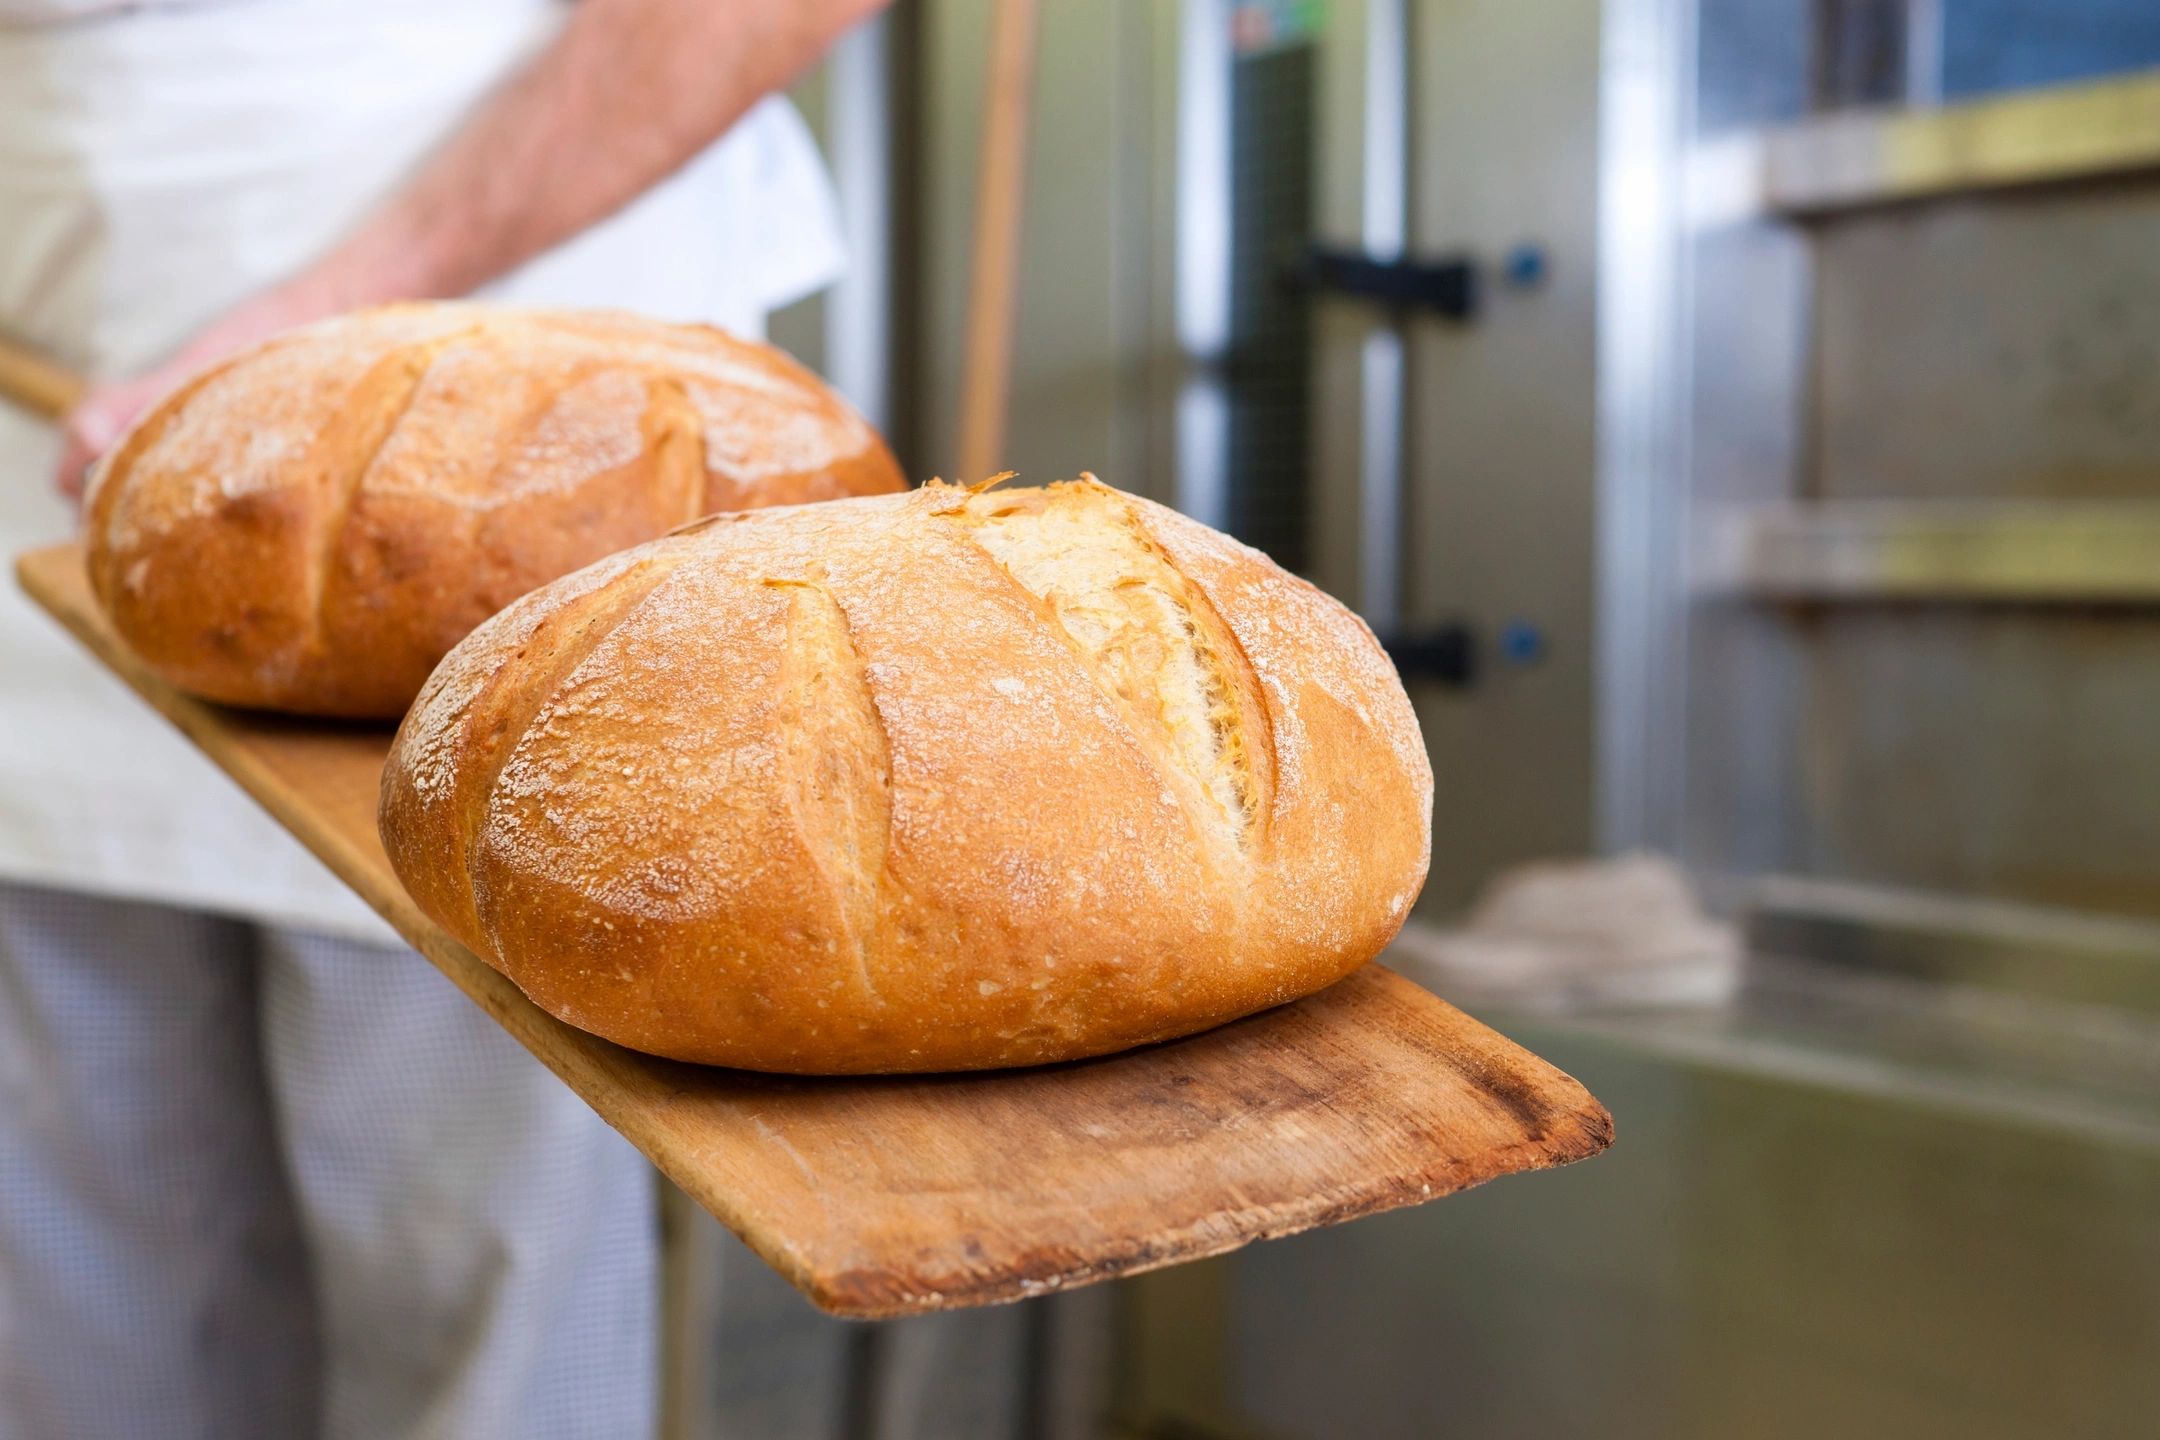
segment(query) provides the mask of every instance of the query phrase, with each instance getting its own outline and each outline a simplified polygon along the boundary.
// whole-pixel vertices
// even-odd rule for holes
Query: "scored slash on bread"
[[[901,490],[905,481],[881,440],[827,385],[776,350],[713,330],[603,312],[531,311],[468,302],[384,306],[293,331],[209,368],[151,409],[97,470],[87,505],[90,576],[101,603],[131,647],[169,681],[206,698],[255,707],[349,717],[400,716],[442,654],[483,619],[535,586],[709,511]]]
[[[1227,536],[1090,480],[1026,491],[950,487],[734,515],[619,554],[511,605],[448,655],[402,727],[385,770],[380,827],[392,864],[420,907],[559,1018],[625,1045],[674,1058],[785,1072],[850,1073],[965,1069],[1073,1059],[1188,1033],[1321,989],[1372,957],[1399,929],[1427,869],[1431,775],[1408,698],[1369,630],[1338,603]]]

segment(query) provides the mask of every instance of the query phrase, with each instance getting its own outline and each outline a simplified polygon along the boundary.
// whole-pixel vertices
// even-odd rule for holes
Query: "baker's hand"
[[[142,376],[93,386],[62,420],[63,446],[54,481],[62,493],[80,502],[89,467],[119,440],[138,415],[184,376],[169,367],[161,367]]]
[[[62,421],[63,448],[54,480],[60,492],[80,502],[90,466],[114,445],[145,410],[208,365],[280,331],[324,317],[349,304],[338,290],[312,277],[300,277],[247,300],[204,329],[164,363],[140,375],[94,385]]]

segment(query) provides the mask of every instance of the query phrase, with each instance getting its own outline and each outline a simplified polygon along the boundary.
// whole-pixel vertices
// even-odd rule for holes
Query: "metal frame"
[[[1746,933],[1749,953],[1881,975],[1978,988],[2001,994],[2132,1012],[2148,1020],[2160,1014],[2160,924],[2015,903],[1912,893],[1870,885],[1791,876],[1768,876],[1748,886]]]
[[[1184,371],[1177,394],[1175,417],[1175,493],[1177,509],[1219,529],[1228,522],[1228,409],[1218,367],[1228,345],[1230,328],[1231,6],[1228,0],[1181,0],[1176,94],[1175,283],[1175,328]]]
[[[1761,599],[1834,602],[1921,601],[2044,604],[2160,604],[2160,501],[1974,501],[1850,501],[1773,507],[1736,515],[1706,560],[1704,588],[1730,588]]]
[[[1906,104],[1915,107],[1932,107],[1942,104],[1944,73],[1944,29],[1943,0],[1907,0],[1904,29],[1904,83]]]
[[[1681,143],[1689,131],[1694,57],[1693,5],[1687,0],[1609,0],[1604,15],[1600,139],[1599,266],[1598,315],[1598,840],[1606,851],[1648,846],[1678,853],[1683,847],[1687,583],[1682,572],[1686,549],[1690,297],[1684,224],[1686,167]]]
[[[1359,351],[1359,585],[1356,601],[1367,621],[1378,630],[1393,630],[1401,625],[1403,592],[1405,346],[1399,322],[1372,325]],[[1364,44],[1363,171],[1359,233],[1365,253],[1376,259],[1400,258],[1408,243],[1409,124],[1408,103],[1408,0],[1367,0]]]
[[[1831,114],[1764,135],[1759,198],[1764,209],[1796,218],[1819,218],[1854,209],[1938,197],[2160,170],[2160,70],[2094,82],[2032,90],[1934,109],[1860,110]]]
[[[1379,631],[1400,629],[1404,609],[1407,497],[1405,399],[1408,374],[1403,318],[1367,303],[1319,303],[1314,310],[1314,402],[1310,461],[1313,479],[1311,578],[1352,605]],[[1321,41],[1317,128],[1315,247],[1386,261],[1405,254],[1409,237],[1409,0],[1344,0],[1331,9]]]
[[[831,381],[882,434],[890,431],[896,411],[891,381],[894,206],[891,146],[896,127],[892,74],[892,16],[882,13],[849,32],[836,43],[827,59],[827,146],[850,262],[845,275],[827,292],[825,314],[826,372]]]

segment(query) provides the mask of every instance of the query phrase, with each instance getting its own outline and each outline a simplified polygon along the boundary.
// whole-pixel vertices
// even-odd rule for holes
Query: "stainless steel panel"
[[[1623,1141],[1592,1165],[1485,1187],[1435,1206],[1347,1228],[1318,1246],[1289,1241],[1249,1253],[1226,1279],[1222,1310],[1236,1342],[1227,1380],[1230,1434],[1297,1440],[1426,1440],[1439,1436],[1597,1436],[1604,1440],[1668,1440],[1688,1433],[1685,1353],[1691,1339],[1685,1299],[1672,1294],[1691,1243],[1687,1172],[1671,1163],[1683,1142],[1692,1101],[1688,1076],[1620,1058],[1584,1063],[1589,1050],[1523,1037],[1588,1083],[1627,1121]]]
[[[1729,515],[1788,498],[1808,462],[1814,262],[1811,246],[1790,228],[1746,217],[1695,219],[1690,212],[1679,219],[1686,256],[1680,308],[1685,337],[1687,398],[1667,447],[1682,458],[1685,482],[1651,523],[1685,536],[1675,568],[1692,601],[1681,620],[1685,657],[1680,696],[1660,696],[1661,714],[1680,713],[1656,729],[1673,758],[1657,775],[1671,790],[1659,804],[1681,816],[1679,836],[1662,829],[1641,839],[1676,851],[1698,876],[1783,867],[1787,859],[1792,812],[1801,795],[1796,730],[1801,676],[1799,646],[1779,616],[1705,595],[1696,568]],[[1783,91],[1730,68],[1702,71],[1703,105],[1715,103],[1721,114],[1736,118],[1748,106],[1775,103]],[[1798,37],[1752,54],[1757,63],[1795,62]],[[1792,27],[1804,19],[1784,7],[1773,17]],[[1610,353],[1607,364],[1627,364],[1626,357]]]
[[[1703,584],[1772,599],[1844,602],[1937,600],[1987,603],[2151,605],[2160,601],[2160,501],[1898,501],[1876,500],[1765,507],[1735,514]]]
[[[2049,1096],[2040,1085],[1968,1093],[1955,1072],[1895,1059],[1898,1037],[1845,1056],[1810,1048],[1811,1032],[1848,1037],[1883,1010],[1870,996],[1841,1011],[1835,1001],[1755,997],[1784,1019],[1705,1018],[1702,1035],[1638,1033],[1619,1023],[1504,1027],[1586,1080],[1621,1116],[1620,1142],[1594,1165],[1492,1186],[1429,1209],[1261,1249],[1238,1262],[1222,1306],[1239,1339],[1229,1407],[1246,1434],[1286,1437],[1428,1437],[1433,1435],[2114,1437],[2142,1433],[2160,1406],[2160,1228],[2160,1094],[2149,1075],[2107,1105]]]
[[[2015,614],[1945,610],[1849,610],[1799,619],[1804,647],[1801,801],[1796,808],[1789,868],[1826,876],[2146,915],[2160,910],[2160,752],[2154,745],[2153,717],[2160,712],[2160,628],[2129,613],[2070,613],[2042,622]]]
[[[1745,934],[1750,949],[1758,955],[1781,956],[1873,975],[1930,981],[1970,991],[2133,1012],[2141,1020],[2160,1016],[2160,925],[1986,900],[1959,900],[1921,893],[1776,875],[1749,885]],[[2160,1052],[2148,1058],[2160,1068]]]
[[[1704,595],[1694,568],[1723,516],[1790,496],[1810,441],[1805,425],[1813,259],[1807,247],[1782,228],[1742,221],[1696,234],[1689,249],[1689,404],[1683,416],[1686,492],[1651,522],[1692,537],[1676,567],[1692,599],[1684,617],[1682,694],[1659,696],[1658,716],[1679,715],[1654,730],[1673,758],[1654,776],[1671,789],[1658,803],[1681,816],[1679,836],[1662,829],[1639,840],[1674,849],[1697,875],[1788,867],[1792,815],[1802,796],[1797,731],[1802,674],[1798,641],[1778,614]]]
[[[1261,549],[1294,573],[1308,572],[1314,500],[1312,482],[1313,299],[1309,291],[1285,282],[1285,264],[1311,243],[1317,198],[1318,43],[1311,33],[1291,22],[1244,38],[1231,61],[1230,320],[1222,371],[1229,424],[1223,528]]]
[[[1945,205],[1853,219],[1823,232],[1819,244],[1819,457],[1812,487],[1821,498],[1882,496],[2104,498],[2160,495],[2160,391],[2151,384],[2160,341],[2160,186]]]
[[[985,1440],[1040,1440],[1045,1432],[1031,1420],[1030,1386],[1039,1375],[1028,1353],[1029,1325],[1064,1311],[1073,1296],[1006,1307],[871,1323],[838,1320],[816,1310],[778,1274],[704,1213],[687,1203],[674,1212],[705,1279],[685,1301],[689,1362],[670,1377],[681,1388],[671,1440],[940,1440],[959,1435]],[[1076,1415],[1099,1414],[1101,1398],[1069,1383],[1062,1393]]]
[[[1692,7],[1681,0],[1616,0],[1605,7],[1601,88],[1598,262],[1601,274],[1628,280],[1599,287],[1596,312],[1600,349],[1597,391],[1597,836],[1604,849],[1654,848],[1678,852],[1685,749],[1680,730],[1686,689],[1684,531],[1686,500],[1689,274],[1679,223],[1686,189],[1687,83],[1696,52]]]
[[[1155,278],[1172,240],[1161,176],[1176,152],[1164,130],[1172,90],[1162,61],[1173,53],[1176,7],[1114,0],[1103,4],[1042,6],[1023,227],[1008,464],[1029,481],[1046,481],[1092,470],[1112,483],[1167,499],[1172,489],[1150,432],[1157,415],[1150,387],[1154,367],[1169,342],[1168,289]],[[923,0],[919,174],[921,351],[907,358],[920,391],[921,471],[953,478],[960,354],[990,0]]]
[[[1676,77],[1677,99],[1693,101],[1693,121],[1698,135],[1715,136],[1788,122],[1807,112],[1810,98],[1809,51],[1816,0],[1724,0],[1708,5],[1682,0],[1682,9],[1694,19],[1696,64],[1692,76]]]
[[[848,270],[828,294],[824,319],[825,373],[872,425],[887,433],[894,429],[898,400],[893,383],[895,216],[896,52],[906,18],[882,14],[858,26],[835,45],[824,67],[831,80],[825,94],[824,143],[836,187],[849,258]]]
[[[2152,250],[2160,188],[2086,186],[1846,215],[1805,229],[1740,216],[1698,229],[1690,245],[1694,404],[1686,420],[1697,602],[1688,619],[1684,857],[1704,875],[1790,870],[2150,913],[2135,875],[2152,871],[2160,766],[2132,718],[2160,692],[2152,644],[2128,620],[2080,611],[2081,602],[2144,603],[2152,585],[2143,508],[2160,492],[2160,409],[2150,398],[2151,334],[2160,333],[2160,264]],[[1721,588],[1735,583],[1777,599],[2050,602],[2052,611],[1961,616],[1933,611],[1820,614],[1749,605]]]
[[[2160,703],[2155,627],[2074,605],[2049,612],[1764,606],[1709,590],[1715,538],[1731,517],[1797,501],[2149,497],[2136,341],[2151,325],[2151,205],[2136,192],[2063,189],[1793,226],[1709,193],[1746,146],[1663,155],[1701,116],[1751,126],[1794,102],[1808,7],[1786,0],[1700,8],[1713,35],[1745,10],[1749,73],[1695,66],[1693,4],[1497,6],[1428,0],[1413,7],[1413,244],[1493,256],[1524,237],[1552,245],[1552,287],[1499,295],[1482,325],[1455,331],[1420,321],[1409,346],[1410,619],[1535,617],[1560,646],[1546,668],[1502,669],[1467,696],[1419,695],[1438,774],[1434,900],[1447,905],[1502,859],[1588,845],[1591,752],[1641,774],[1601,778],[1606,836],[1673,844],[1709,880],[1787,871],[2160,916],[2160,775],[2149,733]],[[1619,1116],[1620,1144],[1599,1162],[1134,1284],[1133,1416],[1279,1440],[1437,1435],[2125,1435],[2146,1432],[2160,1400],[2160,1047],[2139,947],[2041,946],[2022,931],[1898,931],[1865,906],[1789,908],[1757,919],[1764,945],[1839,963],[1758,959],[1729,1005],[1499,1023],[1588,1082]],[[1354,397],[1357,327],[1345,321],[1323,341],[1326,406]],[[1598,701],[1641,708],[1598,724],[1589,701],[1593,594],[1633,611],[1603,631]],[[2113,455],[2134,462],[2063,475],[2051,461]],[[1324,554],[1354,567],[1359,547],[1346,522]],[[2149,926],[2091,920],[2081,935],[2147,935]]]
[[[902,395],[892,370],[899,343],[894,273],[906,229],[896,186],[899,138],[906,131],[905,80],[898,68],[910,51],[914,13],[905,11],[877,15],[840,38],[823,63],[806,72],[788,92],[818,140],[834,180],[848,262],[840,280],[769,317],[767,338],[829,379],[889,439],[904,452],[912,416],[901,413]]]
[[[1904,49],[1904,102],[1912,107],[1938,106],[1944,98],[1945,68],[1944,0],[1905,0]]]
[[[1184,512],[1216,528],[1228,525],[1230,509],[1230,415],[1221,368],[1232,340],[1232,63],[1229,0],[1180,0],[1177,39],[1177,86],[1175,100],[1175,327],[1181,373],[1174,421],[1176,436],[1175,504]]]
[[[822,375],[828,374],[827,325],[829,291],[819,291],[767,316],[766,339]],[[797,107],[824,152],[829,156],[833,147],[831,64],[819,64],[803,74],[789,90],[789,98]]]
[[[2147,172],[2160,167],[2160,75],[2146,74],[2077,86],[2022,92],[1930,110],[1861,110],[1828,115],[1770,135],[1764,154],[1763,199],[1768,208],[1794,217],[1820,216],[1860,207],[2079,179]]]
[[[1401,620],[1404,553],[1404,342],[1394,319],[1367,304],[1321,302],[1315,313],[1312,471],[1314,488],[1310,578],[1355,606],[1376,629],[1394,628]],[[1407,0],[1349,0],[1334,7],[1320,41],[1316,238],[1332,246],[1384,256],[1401,254],[1406,240],[1408,192]]]
[[[1430,907],[1459,906],[1492,871],[1527,856],[1586,851],[1594,840],[1595,642],[1597,134],[1601,7],[1592,0],[1561,0],[1532,6],[1422,0],[1411,9],[1412,176],[1411,245],[1423,253],[1467,251],[1490,260],[1527,241],[1547,251],[1547,279],[1538,289],[1497,291],[1472,326],[1414,321],[1407,350],[1410,507],[1405,617],[1411,625],[1469,616],[1491,633],[1516,620],[1535,626],[1547,642],[1538,664],[1491,667],[1471,691],[1414,693],[1437,775]]]

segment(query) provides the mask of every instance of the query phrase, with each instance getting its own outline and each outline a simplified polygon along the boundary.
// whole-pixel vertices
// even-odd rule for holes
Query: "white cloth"
[[[1491,881],[1462,925],[1446,929],[1412,920],[1387,952],[1390,961],[1456,1003],[1548,1011],[1617,1004],[1714,1004],[1730,996],[1739,979],[1743,948],[1737,929],[1706,914],[1680,865],[1659,854],[1633,852],[1616,856],[1534,862],[1505,871]]]
[[[0,1440],[119,1436],[151,1440],[453,1440],[490,1435],[555,1440],[650,1435],[656,1392],[655,1234],[650,1172],[636,1152],[418,956],[162,907],[0,884],[0,1304]]]
[[[0,327],[95,375],[121,375],[154,363],[227,305],[299,268],[395,186],[480,98],[551,36],[565,9],[546,0],[229,0],[0,30]],[[175,902],[381,938],[388,934],[350,894],[8,585],[0,596],[0,878]],[[713,149],[619,214],[506,278],[489,293],[536,303],[622,306],[759,333],[765,312],[834,278],[842,258],[834,201],[805,126],[782,98],[760,104]],[[47,429],[0,405],[0,549],[10,553],[68,536],[73,517],[47,483],[57,442]],[[35,0],[27,9],[66,10],[71,0]]]
[[[205,0],[0,0],[0,26],[25,27],[74,23],[93,17],[140,9],[174,8],[205,3]]]

